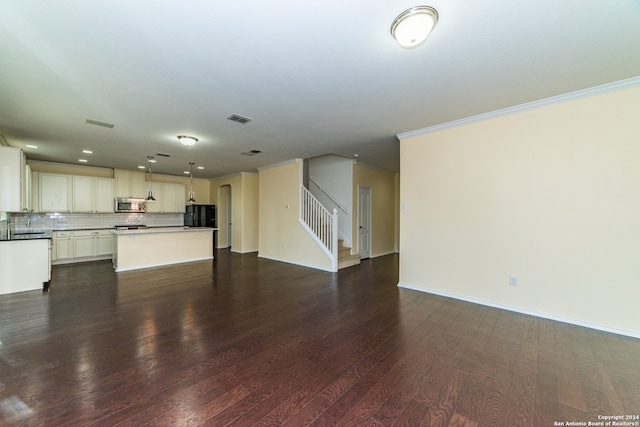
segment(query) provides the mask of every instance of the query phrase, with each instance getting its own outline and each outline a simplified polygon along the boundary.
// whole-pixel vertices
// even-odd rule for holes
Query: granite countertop
[[[4,235],[0,238],[0,241],[11,241],[26,240],[47,239],[51,239],[51,233],[41,232],[25,232],[23,233],[20,232],[13,234],[9,237]]]
[[[155,232],[166,232],[189,231],[190,227],[181,225],[169,225],[167,226],[150,226],[146,228],[129,230],[116,230],[115,226],[90,227],[74,228],[38,229],[22,230],[16,231],[11,233],[10,238],[5,234],[0,236],[0,242],[5,241],[30,240],[39,239],[51,239],[54,232],[90,231],[91,230],[112,230],[117,234],[131,234]],[[192,231],[205,230],[209,228],[201,228],[191,227],[191,232]]]

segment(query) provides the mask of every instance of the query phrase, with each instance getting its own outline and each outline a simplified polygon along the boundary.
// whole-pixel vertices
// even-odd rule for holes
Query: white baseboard
[[[388,251],[390,252],[378,253],[380,254],[371,255],[370,258],[375,258],[384,256],[394,254],[399,252],[393,251]]]
[[[466,297],[460,295],[413,286],[399,282],[397,286],[401,288],[413,290],[436,295],[463,301],[505,310],[556,321],[597,330],[616,334],[640,339],[640,332],[609,327],[607,326],[565,317],[558,316],[548,313],[534,311],[506,305],[494,303],[489,301]]]
[[[282,262],[295,265],[316,269],[329,272],[333,272],[330,267],[321,266],[308,264],[298,263],[287,260],[280,259],[272,257],[270,257],[258,254],[258,257],[275,261]]]

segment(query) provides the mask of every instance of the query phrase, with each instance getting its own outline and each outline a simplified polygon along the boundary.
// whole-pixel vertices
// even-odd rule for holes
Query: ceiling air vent
[[[233,121],[243,124],[245,124],[253,120],[251,118],[237,114],[234,113],[227,117],[227,119]]]
[[[100,126],[108,128],[113,128],[114,126],[114,124],[98,121],[90,119],[86,119],[86,123],[89,124]]]
[[[156,153],[157,156],[164,157],[171,157],[171,155],[170,154],[160,153]]]
[[[247,156],[253,156],[262,152],[259,150],[254,150],[256,149],[246,152],[242,152],[241,154]]]

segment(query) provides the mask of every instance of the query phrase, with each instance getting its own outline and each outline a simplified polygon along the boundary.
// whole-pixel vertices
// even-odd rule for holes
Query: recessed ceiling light
[[[90,150],[82,150],[83,153],[88,154],[92,154],[94,153]]]
[[[85,159],[78,159],[79,162],[86,163],[89,161]]]
[[[139,165],[138,168],[139,169],[146,169],[146,167],[144,166]]]
[[[150,163],[156,163],[157,161],[152,158],[149,158],[148,161]]]
[[[197,166],[197,169],[202,170],[204,170],[204,167],[202,166]]]
[[[191,172],[187,171],[183,171],[184,174],[188,174]]]
[[[32,145],[26,145],[27,148],[31,148],[36,149],[38,148],[38,146]]]

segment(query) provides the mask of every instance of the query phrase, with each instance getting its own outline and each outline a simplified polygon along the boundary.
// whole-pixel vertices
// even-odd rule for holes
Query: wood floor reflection
[[[598,415],[640,414],[640,341],[570,325],[398,288],[398,255],[380,257],[333,274],[221,250],[217,260],[115,274],[109,261],[54,266],[50,291],[0,296],[0,425],[49,426],[178,426],[269,425],[358,426],[553,426],[555,422],[598,420]]]

